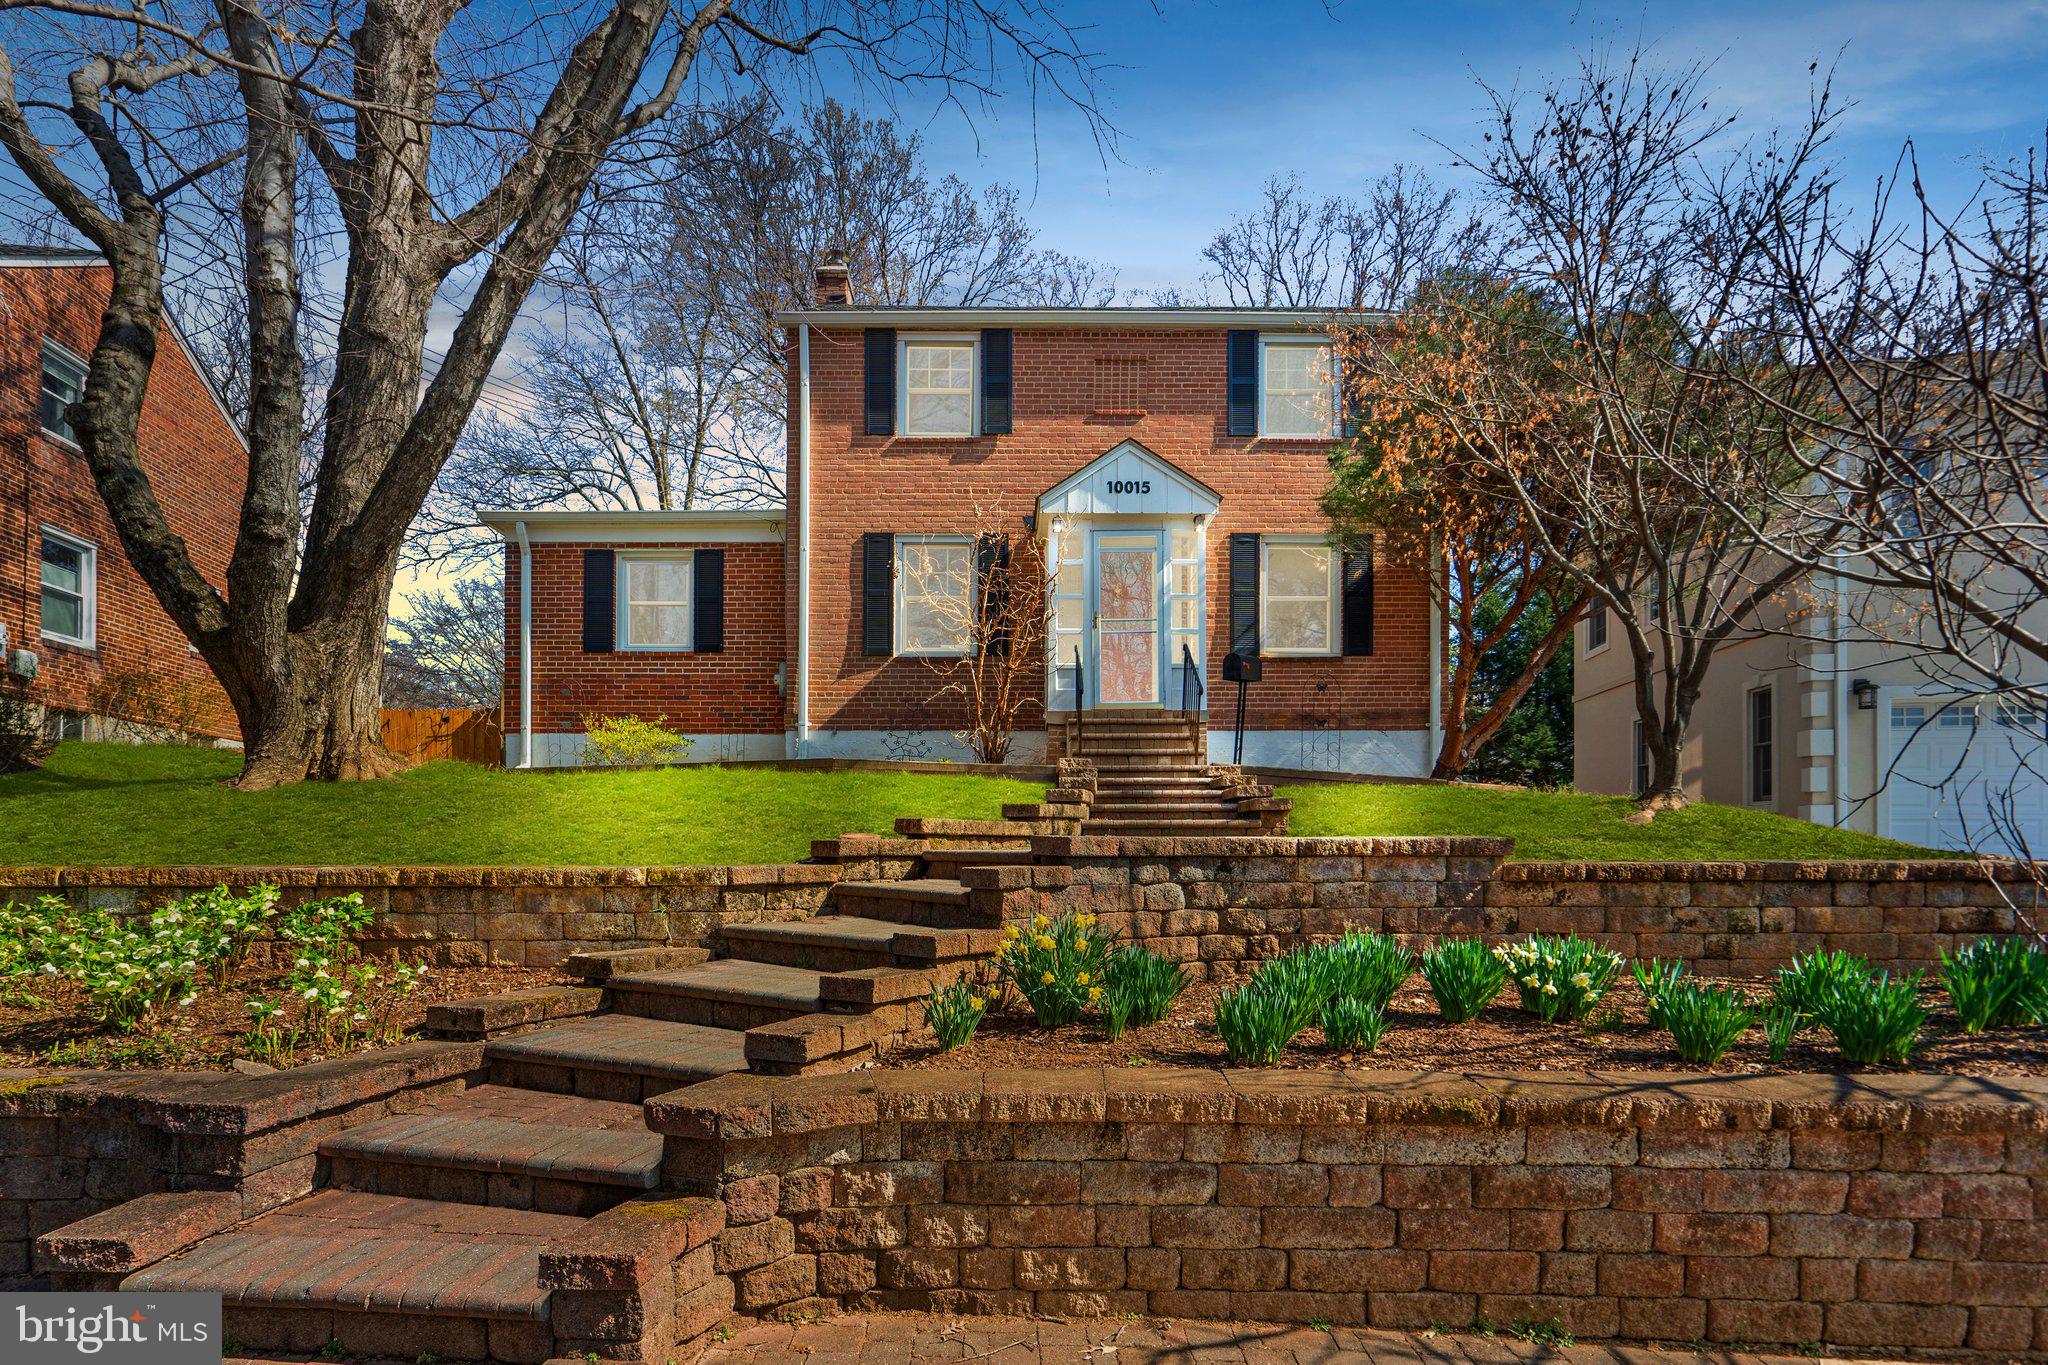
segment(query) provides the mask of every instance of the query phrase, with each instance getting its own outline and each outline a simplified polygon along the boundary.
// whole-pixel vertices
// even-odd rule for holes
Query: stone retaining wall
[[[969,870],[968,885],[1001,893],[1006,922],[1071,911],[1095,913],[1106,927],[1214,978],[1231,978],[1297,944],[1357,930],[1390,932],[1420,946],[1444,936],[1476,935],[1493,942],[1533,932],[1574,932],[1609,944],[1627,956],[1681,958],[1708,974],[1756,975],[1816,948],[1847,949],[1886,967],[1913,969],[1934,965],[1940,952],[1978,935],[2014,932],[2013,902],[2031,906],[2040,893],[2021,866],[1976,861],[1753,863],[1504,863],[1512,841],[1474,838],[1140,838],[1038,837],[1032,843],[1038,866]]]
[[[881,1073],[785,1080],[735,1075],[649,1101],[650,1125],[669,1135],[671,1175],[723,1200],[727,1222],[714,1251],[743,1311],[797,1315],[845,1307],[962,1313],[1137,1314],[1406,1328],[1555,1320],[1581,1337],[2014,1353],[2048,1349],[2048,1227],[2035,1214],[2048,1195],[2048,1081],[1930,1076],[1601,1076],[1562,1074],[1100,1071]]]
[[[474,1043],[422,1042],[264,1075],[211,1072],[0,1070],[0,1288],[21,1285],[30,1277],[33,1239],[142,1196],[168,1196],[159,1206],[137,1208],[131,1220],[151,1242],[110,1237],[105,1246],[86,1248],[81,1258],[109,1275],[141,1267],[203,1236],[303,1195],[314,1187],[317,1143],[343,1126],[410,1109],[463,1087],[481,1075],[481,1047]]]

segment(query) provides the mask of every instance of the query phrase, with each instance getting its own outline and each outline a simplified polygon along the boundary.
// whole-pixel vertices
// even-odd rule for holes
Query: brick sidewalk
[[[1196,1361],[1203,1365],[1467,1365],[1515,1365],[1535,1361],[1587,1365],[1812,1365],[1807,1358],[1715,1351],[1697,1352],[1588,1344],[1553,1350],[1504,1336],[1399,1333],[1346,1327],[1323,1330],[1297,1326],[1110,1319],[1064,1322],[1009,1318],[951,1318],[905,1313],[846,1317],[801,1324],[770,1324],[751,1327],[701,1353],[695,1365],[799,1362],[803,1365],[894,1365],[914,1361],[975,1361],[998,1365],[1146,1365],[1167,1361]]]

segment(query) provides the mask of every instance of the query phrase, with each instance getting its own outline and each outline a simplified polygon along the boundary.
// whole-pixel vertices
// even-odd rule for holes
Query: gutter
[[[810,732],[810,655],[812,504],[812,450],[810,328],[807,322],[798,325],[799,383],[797,412],[799,479],[795,509],[800,517],[797,542],[797,651],[795,729],[791,758],[804,758]]]
[[[521,733],[520,768],[532,768],[532,554],[526,524],[523,520],[515,523],[515,531],[520,550],[520,687]]]

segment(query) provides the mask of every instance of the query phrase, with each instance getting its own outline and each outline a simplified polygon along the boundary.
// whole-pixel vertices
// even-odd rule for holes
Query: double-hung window
[[[44,433],[75,444],[76,436],[65,416],[66,407],[82,400],[86,378],[86,365],[81,359],[52,342],[45,341],[42,350],[39,423]]]
[[[1775,738],[1773,690],[1767,686],[1748,692],[1748,798],[1751,803],[1767,803],[1773,799]]]
[[[692,649],[693,605],[693,557],[688,553],[621,552],[618,557],[618,649],[685,651]]]
[[[1338,396],[1333,348],[1329,343],[1287,338],[1261,338],[1260,434],[1265,437],[1326,439],[1337,436]]]
[[[1336,652],[1339,555],[1334,547],[1321,541],[1268,538],[1261,539],[1262,558],[1260,616],[1260,653],[1276,656],[1326,656]]]
[[[1607,647],[1609,635],[1608,613],[1605,605],[1595,606],[1586,619],[1586,653],[1591,654]]]
[[[41,633],[44,638],[88,648],[96,646],[96,548],[90,543],[44,527],[40,539]]]
[[[900,340],[901,354],[899,358],[901,431],[909,437],[968,437],[976,431],[975,381],[977,365],[976,342],[970,338],[933,338],[913,337]]]
[[[962,537],[899,537],[895,543],[895,651],[898,655],[948,657],[965,656],[972,638],[974,555],[972,543]]]

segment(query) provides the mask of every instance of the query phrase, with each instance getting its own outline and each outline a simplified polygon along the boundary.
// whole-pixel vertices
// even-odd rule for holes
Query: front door
[[[1163,548],[1159,531],[1102,531],[1093,535],[1094,621],[1095,644],[1094,699],[1097,706],[1157,706],[1161,700],[1159,589]]]

